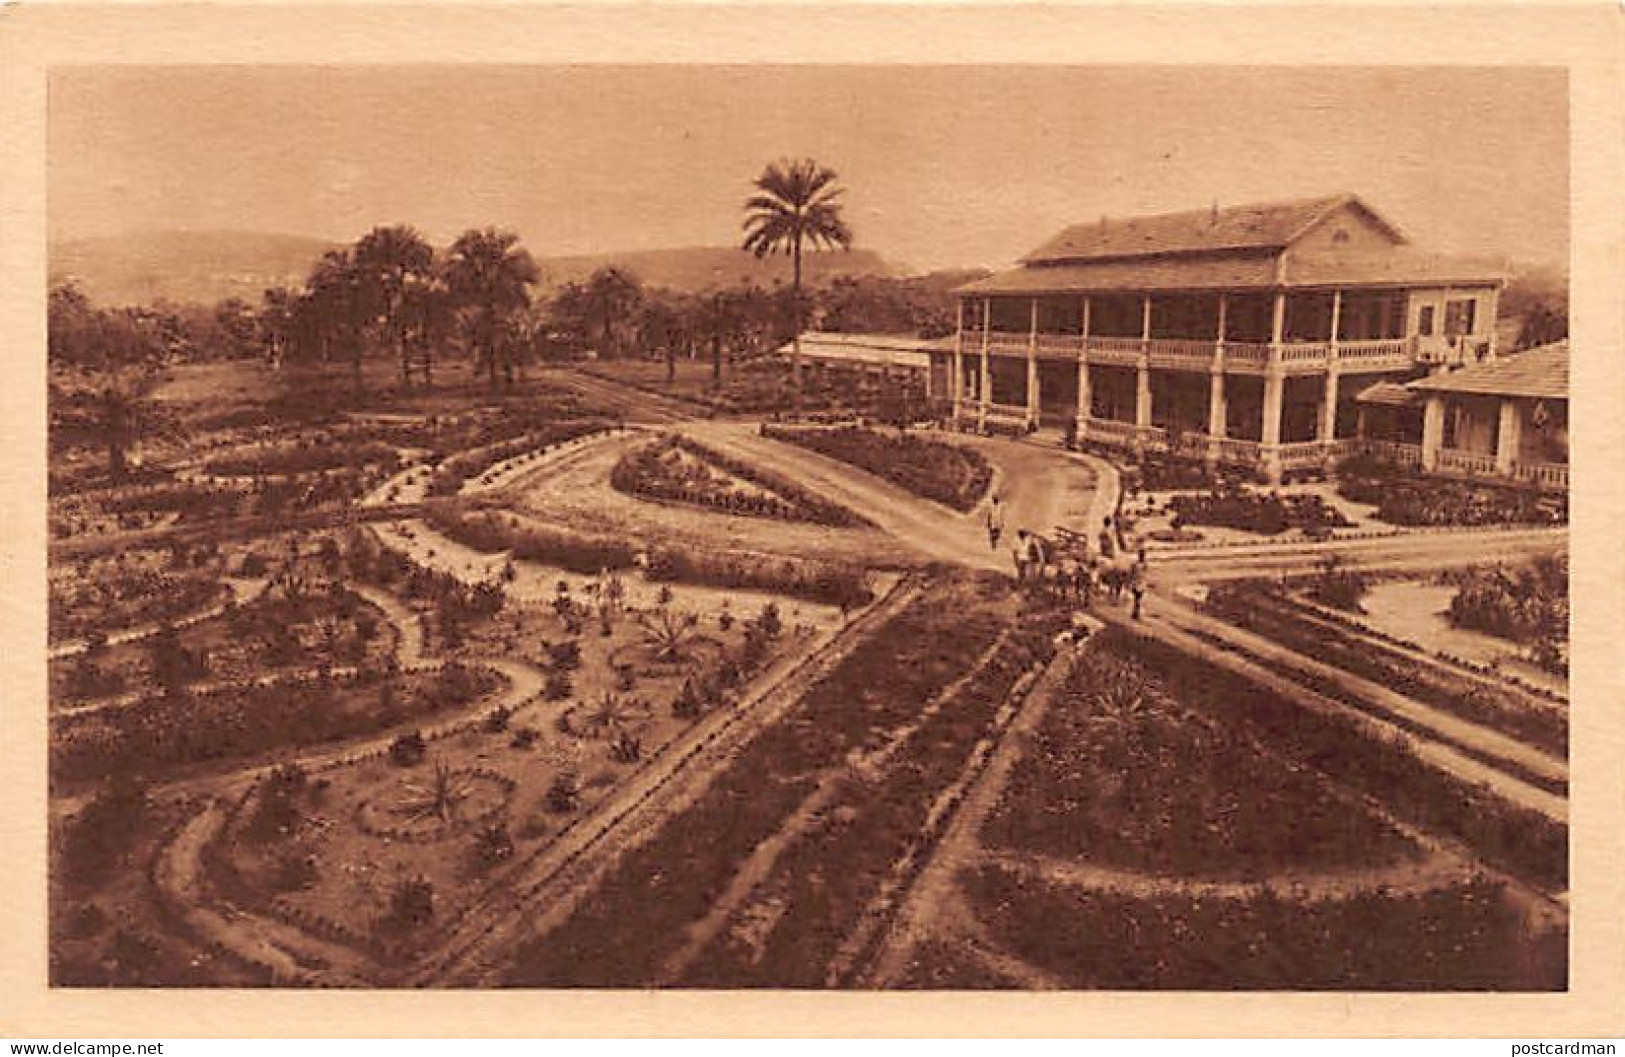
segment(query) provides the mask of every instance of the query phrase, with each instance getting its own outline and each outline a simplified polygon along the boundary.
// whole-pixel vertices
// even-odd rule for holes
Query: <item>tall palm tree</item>
[[[462,314],[481,366],[487,371],[493,392],[500,389],[502,378],[512,371],[507,359],[512,345],[503,338],[510,320],[530,305],[530,287],[538,281],[539,273],[532,256],[519,245],[517,235],[493,228],[468,230],[453,243],[446,263],[446,279],[453,301]]]
[[[411,368],[407,337],[409,322],[402,307],[411,290],[430,281],[434,263],[433,249],[414,228],[406,224],[387,227],[375,227],[357,241],[352,256],[361,295],[368,310],[368,326],[390,343],[400,366],[403,387],[411,387]]]
[[[599,322],[601,335],[601,356],[610,357],[617,355],[616,324],[636,310],[643,297],[642,288],[635,276],[623,269],[611,265],[597,270],[588,279],[586,293]]]
[[[792,260],[792,295],[794,303],[792,378],[799,399],[801,382],[800,336],[802,328],[802,255],[804,246],[848,249],[854,237],[841,215],[841,205],[836,201],[844,189],[836,185],[837,173],[809,158],[785,159],[769,164],[753,183],[759,192],[746,201],[745,239],[742,246],[760,259],[775,251],[787,252]]]
[[[363,386],[362,370],[363,354],[359,323],[361,312],[359,301],[360,282],[353,258],[348,249],[327,251],[317,263],[308,279],[304,308],[310,313],[310,320],[323,362],[330,362],[334,344],[346,341],[350,343],[355,392],[359,395]]]

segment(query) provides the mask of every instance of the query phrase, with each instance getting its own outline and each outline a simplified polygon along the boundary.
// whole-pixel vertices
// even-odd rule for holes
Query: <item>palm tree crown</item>
[[[801,268],[803,247],[849,248],[853,235],[842,217],[838,199],[844,189],[836,185],[837,173],[809,158],[771,162],[754,182],[758,192],[746,201],[745,239],[742,246],[760,259],[780,249],[792,257],[792,294],[794,305],[792,379],[798,394],[801,377],[800,336],[802,328]]]
[[[515,319],[530,305],[530,287],[540,279],[533,257],[519,244],[517,235],[492,228],[468,230],[454,242],[448,253],[445,278],[453,303],[464,313],[471,338],[495,391],[512,373],[511,353],[514,343],[507,336]]]
[[[799,264],[802,247],[848,248],[852,242],[852,233],[842,217],[840,204],[836,201],[844,189],[836,185],[837,173],[809,158],[770,163],[753,183],[759,192],[747,200],[746,237],[742,246],[760,258],[781,250],[791,255],[796,267],[796,283],[799,287]]]

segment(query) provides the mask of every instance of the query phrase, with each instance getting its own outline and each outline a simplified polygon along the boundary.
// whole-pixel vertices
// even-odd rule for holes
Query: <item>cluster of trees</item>
[[[438,253],[419,232],[407,225],[374,227],[352,246],[330,251],[317,262],[301,290],[279,288],[266,291],[256,319],[261,346],[270,362],[350,362],[356,389],[361,390],[363,360],[370,354],[387,354],[398,364],[402,387],[411,388],[417,378],[432,386],[435,357],[443,349],[465,350],[495,391],[513,381],[522,346],[530,340],[531,289],[539,279],[538,267],[514,234],[493,228],[469,229],[443,253]]]

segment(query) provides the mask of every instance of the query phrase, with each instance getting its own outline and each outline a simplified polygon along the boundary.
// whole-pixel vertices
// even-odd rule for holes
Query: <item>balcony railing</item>
[[[1281,444],[1279,448],[1280,463],[1283,469],[1299,469],[1323,464],[1328,455],[1328,446],[1323,441],[1294,442]]]
[[[1071,359],[1086,347],[1093,362],[1111,365],[1136,365],[1143,353],[1148,353],[1151,366],[1206,370],[1216,358],[1218,342],[1211,339],[1151,338],[1115,336],[1084,336],[1072,333],[995,331],[985,334],[989,353],[1007,357],[1026,357],[1035,347],[1038,355],[1052,359]],[[1325,370],[1334,355],[1340,364],[1356,370],[1400,370],[1425,358],[1415,336],[1337,342],[1323,341],[1283,342],[1279,347],[1280,364],[1289,375]],[[1226,368],[1248,373],[1263,369],[1270,361],[1273,347],[1270,343],[1237,341],[1224,343]],[[962,333],[963,353],[968,356],[980,355],[984,335],[981,331],[968,329]]]
[[[1518,479],[1532,482],[1542,487],[1567,490],[1569,486],[1569,468],[1567,464],[1531,463],[1529,464],[1518,464],[1513,467],[1513,476]]]
[[[1491,476],[1497,473],[1494,455],[1454,449],[1442,448],[1437,452],[1436,465],[1440,470],[1465,474]]]
[[[1041,356],[1075,358],[1083,349],[1083,337],[1079,334],[1039,333],[1036,338],[1037,353]]]
[[[1361,450],[1368,455],[1403,466],[1419,466],[1421,462],[1421,449],[1419,445],[1395,441],[1370,439],[1361,442]]]
[[[1337,349],[1339,362],[1365,367],[1409,366],[1414,359],[1415,343],[1412,338],[1389,338],[1340,342]]]
[[[1267,363],[1270,357],[1270,345],[1266,343],[1238,342],[1227,342],[1225,346],[1226,365],[1254,365],[1261,366]]]
[[[1261,445],[1257,442],[1242,439],[1225,438],[1218,440],[1218,460],[1224,463],[1254,466],[1260,461]]]
[[[1206,368],[1214,361],[1217,347],[1215,341],[1203,339],[1153,339],[1150,343],[1151,364],[1161,366],[1187,366]]]
[[[988,348],[990,353],[1005,355],[1027,355],[1030,345],[1030,336],[1025,333],[1001,332],[996,331],[988,333]]]

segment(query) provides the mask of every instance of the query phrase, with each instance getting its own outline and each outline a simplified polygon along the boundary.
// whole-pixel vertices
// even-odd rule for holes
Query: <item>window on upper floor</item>
[[[1448,338],[1474,333],[1476,301],[1471,299],[1450,300],[1446,305],[1445,324],[1445,334]]]
[[[1418,327],[1419,334],[1423,336],[1430,336],[1434,334],[1435,328],[1435,307],[1430,305],[1420,307]]]

